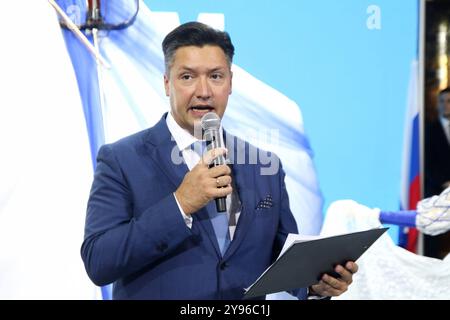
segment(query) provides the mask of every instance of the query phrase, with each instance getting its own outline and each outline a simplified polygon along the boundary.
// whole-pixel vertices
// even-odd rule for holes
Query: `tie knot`
[[[203,155],[206,150],[206,141],[202,140],[197,140],[197,141],[191,144],[190,146],[191,150],[192,150],[198,154],[198,155],[203,156]]]

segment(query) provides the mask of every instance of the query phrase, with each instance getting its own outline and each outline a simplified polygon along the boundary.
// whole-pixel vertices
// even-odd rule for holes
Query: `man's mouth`
[[[214,108],[208,105],[203,106],[201,105],[195,105],[197,106],[190,107],[189,110],[193,112],[196,115],[202,115],[208,113],[206,112],[214,111]]]

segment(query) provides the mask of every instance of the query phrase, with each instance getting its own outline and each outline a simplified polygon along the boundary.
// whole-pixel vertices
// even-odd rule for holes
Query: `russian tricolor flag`
[[[420,138],[420,120],[418,103],[419,99],[418,90],[418,62],[414,61],[411,67],[411,74],[408,93],[407,113],[406,114],[405,125],[402,178],[401,205],[401,210],[415,210],[418,202],[421,198],[421,191]],[[417,246],[418,232],[416,228],[407,228],[400,230],[399,241],[399,245],[412,252],[417,252]]]

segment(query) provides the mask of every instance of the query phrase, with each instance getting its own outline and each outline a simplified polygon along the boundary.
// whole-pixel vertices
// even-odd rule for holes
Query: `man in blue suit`
[[[288,233],[297,233],[296,223],[290,209],[281,165],[275,166],[276,170],[267,174],[267,165],[249,159],[256,149],[231,135],[226,135],[226,144],[230,149],[217,148],[201,154],[191,147],[202,140],[194,130],[203,115],[211,111],[223,117],[232,87],[231,67],[234,49],[228,34],[213,29],[201,23],[192,22],[180,26],[167,35],[163,42],[166,70],[164,81],[166,93],[170,100],[171,110],[153,127],[101,148],[98,153],[97,166],[88,204],[84,241],[80,252],[89,276],[98,286],[113,283],[113,299],[242,299],[245,288],[251,285],[279,254]],[[336,296],[347,290],[358,267],[352,261],[344,266],[337,266],[335,271],[341,275],[338,279],[325,274],[318,284],[294,291],[299,298],[305,298],[309,295]],[[246,160],[208,168],[212,160],[227,153],[228,158]],[[214,198],[227,197],[227,213],[216,212]]]

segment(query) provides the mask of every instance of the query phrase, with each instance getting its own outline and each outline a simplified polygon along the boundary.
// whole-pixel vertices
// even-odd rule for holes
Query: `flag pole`
[[[82,43],[87,49],[96,59],[97,63],[100,63],[104,67],[108,69],[111,68],[109,64],[100,54],[96,49],[89,41],[86,37],[80,30],[71,20],[61,8],[54,0],[48,0],[48,1],[62,18],[64,20],[68,27]]]
[[[108,130],[108,122],[105,116],[103,116],[107,114],[105,109],[106,109],[105,97],[104,86],[104,78],[103,71],[100,64],[98,62],[100,61],[97,61],[97,66],[96,64],[97,72],[97,77],[99,89],[100,106],[103,120],[103,126],[105,134]],[[92,33],[94,44],[94,48],[98,54],[98,56],[100,56],[99,49],[100,51],[99,42],[99,31],[96,27],[92,29]]]
[[[100,0],[88,0],[88,14],[87,25],[91,28],[93,39],[94,49],[96,53],[96,57],[101,57],[100,53],[99,28],[97,28],[103,24],[100,8]],[[104,88],[104,75],[103,70],[97,60],[96,68],[97,70],[97,77],[99,92],[100,106],[102,115],[103,123],[104,137],[108,131],[108,123],[107,118],[103,115],[107,115],[106,108],[107,104],[106,103]],[[101,287],[102,296],[103,300],[111,300],[112,298],[111,294],[112,290],[112,285],[106,285]]]

